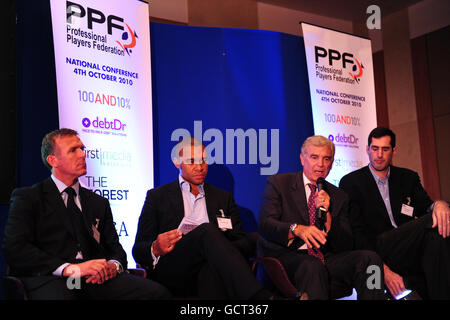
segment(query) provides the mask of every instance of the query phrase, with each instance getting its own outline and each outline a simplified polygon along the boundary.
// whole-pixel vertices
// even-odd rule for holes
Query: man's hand
[[[176,229],[173,230],[169,231],[158,235],[157,239],[153,242],[152,246],[153,252],[155,256],[163,256],[170,252],[174,249],[175,244],[181,239],[182,235],[183,234]]]
[[[320,246],[325,244],[327,240],[327,238],[326,240],[327,234],[323,231],[319,230],[316,226],[297,225],[296,229],[294,231],[295,235],[299,237],[306,243],[309,248],[315,247],[316,248],[320,248]]]
[[[325,229],[327,233],[328,233],[331,228],[332,221],[332,217],[330,212],[327,212],[327,216],[326,214],[327,219],[325,223]]]
[[[394,297],[406,290],[403,279],[402,277],[391,270],[388,266],[384,264],[384,272],[385,282],[386,286],[393,297]]]
[[[108,262],[104,259],[97,259],[91,260],[81,263],[77,264],[71,264],[66,267],[63,272],[63,276],[82,277],[86,277],[86,283],[101,284],[110,279],[114,278],[117,274],[117,272],[115,264],[111,262]]]
[[[322,190],[319,192],[317,192],[316,203],[316,207],[318,207],[322,206],[326,211],[327,212],[326,216],[325,229],[327,233],[330,230],[331,226],[331,215],[329,211],[330,205],[330,197],[326,191]]]
[[[437,225],[439,234],[444,238],[450,236],[450,209],[448,205],[445,201],[440,200],[435,202],[433,211],[432,216],[433,222],[432,226],[434,229]]]
[[[322,190],[320,192],[316,191],[316,208],[321,207],[325,208],[327,212],[329,211],[330,203],[330,197],[326,191]]]

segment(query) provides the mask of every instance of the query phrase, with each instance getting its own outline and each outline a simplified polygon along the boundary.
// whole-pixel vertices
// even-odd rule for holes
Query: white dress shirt
[[[393,227],[397,228],[398,227],[394,219],[390,202],[389,187],[390,167],[389,167],[387,176],[385,178],[381,179],[374,171],[371,166],[369,164],[369,168],[374,178],[381,196],[385,205],[391,223]]]

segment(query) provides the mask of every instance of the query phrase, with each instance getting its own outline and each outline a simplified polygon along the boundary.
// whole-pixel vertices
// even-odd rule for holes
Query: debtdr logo
[[[125,131],[126,126],[127,125],[118,119],[115,119],[111,121],[107,120],[106,117],[102,120],[101,119],[100,121],[98,116],[92,121],[88,118],[87,117],[82,119],[82,125],[86,128],[92,127],[98,129],[104,129],[116,131]]]
[[[339,134],[335,136],[334,136],[330,134],[328,137],[329,140],[336,143],[342,143],[353,144],[353,145],[358,143],[359,139],[355,135],[351,134],[348,136],[347,136],[344,134]]]

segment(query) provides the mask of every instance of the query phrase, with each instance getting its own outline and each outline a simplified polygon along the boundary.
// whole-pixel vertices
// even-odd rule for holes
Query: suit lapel
[[[69,214],[59,191],[52,179],[48,178],[44,183],[43,187],[44,197],[50,204],[50,207],[55,209],[55,213],[57,217],[61,220],[63,224],[69,233],[74,237],[74,231],[72,221],[69,216]]]
[[[174,211],[172,216],[176,221],[178,225],[181,222],[184,217],[184,206],[182,192],[179,184],[179,180],[177,179],[169,186],[169,190],[170,194],[169,198]]]
[[[83,220],[88,231],[92,238],[93,234],[92,226],[94,223],[94,219],[95,215],[93,211],[94,209],[92,201],[91,201],[89,192],[80,185],[79,191],[80,197],[80,201],[82,209],[82,214]]]
[[[303,171],[301,171],[296,173],[295,179],[291,186],[292,198],[292,200],[293,198],[297,208],[297,212],[299,212],[303,221],[309,224],[309,215],[308,211],[306,195],[304,185],[303,175]]]
[[[401,185],[400,177],[397,175],[397,171],[395,167],[391,166],[390,170],[389,185],[389,192],[391,207],[394,218],[397,223],[398,216],[401,211],[401,207],[402,201],[401,196],[401,192],[400,188],[395,188],[390,186],[397,186]]]
[[[218,210],[224,208],[217,208],[217,203],[214,192],[211,192],[212,188],[209,188],[209,185],[205,183],[204,185],[205,195],[206,204],[208,217],[210,222],[211,223],[217,226],[218,226],[217,218]],[[226,215],[230,213],[224,212],[225,216]]]

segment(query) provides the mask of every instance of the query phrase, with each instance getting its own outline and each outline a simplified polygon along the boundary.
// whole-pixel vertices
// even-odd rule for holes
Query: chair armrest
[[[145,278],[147,277],[147,273],[145,269],[143,268],[132,268],[127,270],[129,273],[140,277]]]
[[[5,299],[8,300],[28,300],[27,294],[23,283],[19,278],[12,276],[4,276],[3,278],[3,282],[5,294]]]
[[[264,269],[272,282],[277,288],[284,296],[289,298],[297,296],[297,290],[290,280],[286,272],[284,267],[278,259],[271,257],[258,257],[257,260],[258,262],[262,263]]]

